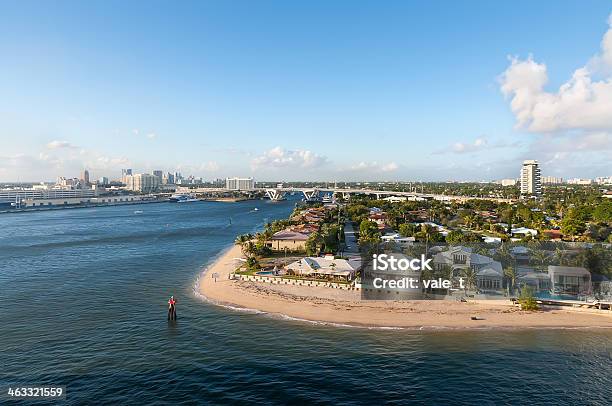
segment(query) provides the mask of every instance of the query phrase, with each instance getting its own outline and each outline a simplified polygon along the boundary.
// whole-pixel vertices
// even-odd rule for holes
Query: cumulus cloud
[[[327,157],[320,155],[308,150],[286,150],[279,146],[277,146],[252,159],[251,165],[254,170],[267,167],[274,167],[281,168],[285,167],[304,168],[314,168],[319,167],[328,163]]]
[[[49,149],[73,148],[78,148],[70,143],[71,142],[66,141],[56,140],[54,140],[50,142],[45,146]]]
[[[387,163],[385,164],[381,164],[375,161],[370,162],[362,161],[352,166],[348,169],[351,171],[376,172],[377,173],[385,173],[397,171],[399,169],[399,165],[394,162]]]
[[[517,142],[508,143],[503,141],[498,141],[491,144],[485,136],[476,138],[474,141],[466,142],[457,142],[433,152],[433,154],[441,154],[452,153],[459,154],[472,153],[487,150],[502,148],[517,147],[521,143]]]
[[[220,166],[217,162],[213,161],[208,161],[210,162],[202,163],[199,168],[202,171],[211,172],[215,172],[219,171],[220,167]]]
[[[557,91],[551,92],[544,90],[548,80],[548,69],[546,64],[536,62],[531,55],[525,61],[515,57],[510,58],[511,64],[499,78],[502,92],[510,101],[510,107],[516,118],[518,128],[522,128],[535,133],[558,133],[570,131],[612,131],[612,17],[610,17],[608,30],[601,43],[601,52],[590,60],[586,65],[575,70],[571,78],[560,86]],[[597,79],[598,75],[603,77]]]

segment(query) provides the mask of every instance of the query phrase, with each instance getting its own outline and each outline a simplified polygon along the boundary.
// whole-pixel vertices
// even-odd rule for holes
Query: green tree
[[[411,237],[415,235],[417,231],[417,227],[413,224],[409,223],[404,223],[399,226],[399,232],[401,236],[406,237]]]
[[[534,311],[539,309],[539,307],[535,297],[533,289],[527,285],[523,285],[518,301],[521,306],[521,310]]]
[[[321,249],[323,242],[323,238],[320,232],[313,232],[307,240],[305,244],[306,254],[310,256],[318,255]]]
[[[368,220],[364,220],[360,223],[359,232],[360,233],[359,238],[361,240],[371,240],[374,238],[379,238],[380,234],[377,223],[373,221]]]
[[[562,219],[561,224],[561,230],[564,235],[569,237],[573,240],[579,235],[583,233],[586,229],[585,221],[580,217],[582,217],[578,211],[574,209],[571,209],[566,216]]]

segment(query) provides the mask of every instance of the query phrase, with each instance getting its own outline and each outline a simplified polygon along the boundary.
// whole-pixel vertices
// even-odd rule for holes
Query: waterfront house
[[[323,257],[306,257],[289,264],[285,268],[287,274],[292,275],[321,279],[325,279],[347,281],[354,279],[357,269],[356,264],[343,259],[337,259],[330,255]]]
[[[547,273],[541,272],[528,272],[517,277],[518,286],[527,286],[532,288],[534,292],[546,292],[550,290],[551,286],[551,282],[550,277]]]
[[[588,270],[582,267],[554,266],[548,266],[548,272],[551,282],[551,289],[553,294],[570,295],[586,295],[591,294],[592,290],[591,274]]]
[[[529,254],[529,250],[527,247],[521,246],[515,246],[510,249],[510,254],[514,260],[517,265],[529,265],[529,261],[530,257]]]
[[[288,230],[287,229],[278,232],[273,235],[266,243],[268,247],[275,251],[305,251],[306,247],[306,242],[310,236],[304,233]]]
[[[479,290],[484,291],[498,292],[502,290],[503,286],[503,269],[501,263],[483,255],[472,252],[472,248],[461,246],[457,246],[438,253],[433,256],[433,261],[434,269],[440,270],[446,267],[451,269],[454,278],[458,278],[464,275],[468,269],[476,273],[476,284]]]

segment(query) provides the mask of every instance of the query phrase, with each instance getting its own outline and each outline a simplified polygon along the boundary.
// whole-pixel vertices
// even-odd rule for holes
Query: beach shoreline
[[[243,256],[239,246],[233,245],[226,250],[201,272],[195,287],[195,293],[212,303],[235,310],[263,313],[278,318],[330,325],[373,328],[444,329],[529,328],[612,328],[612,312],[591,312],[562,308],[549,308],[535,312],[521,311],[507,300],[455,302],[444,300],[384,301],[361,301],[359,292],[328,288],[287,285],[273,285],[263,282],[242,281],[229,279],[229,275],[238,267]],[[219,274],[215,282],[212,274]]]

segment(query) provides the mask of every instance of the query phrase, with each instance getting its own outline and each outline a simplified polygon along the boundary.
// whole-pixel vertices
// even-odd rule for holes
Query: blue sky
[[[76,176],[84,166],[95,176],[118,177],[122,166],[146,173],[154,169],[177,170],[206,178],[249,175],[261,180],[487,180],[517,176],[522,159],[540,159],[545,176],[584,177],[612,175],[612,58],[612,34],[606,37],[612,6],[608,1],[589,1],[587,7],[579,1],[497,2],[473,1],[323,2],[244,1],[154,2],[47,2],[3,1],[0,17],[0,90],[0,181],[54,180],[57,176]],[[575,71],[585,69],[587,74],[576,80]]]

